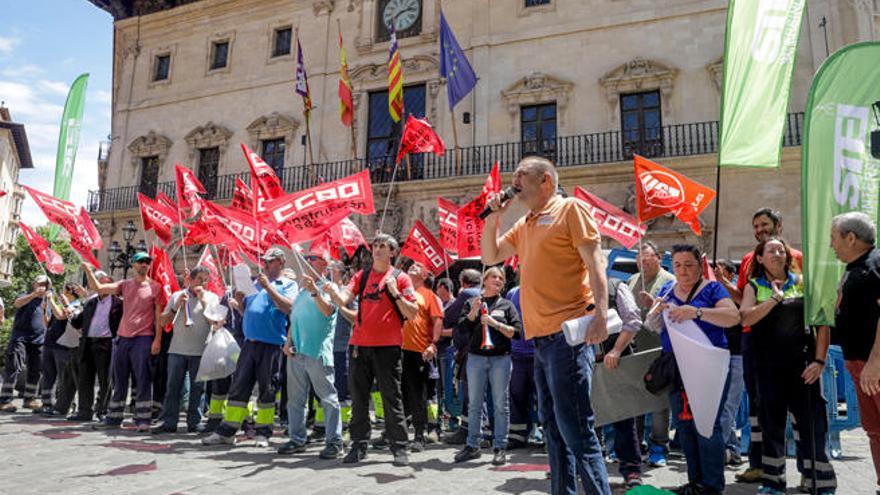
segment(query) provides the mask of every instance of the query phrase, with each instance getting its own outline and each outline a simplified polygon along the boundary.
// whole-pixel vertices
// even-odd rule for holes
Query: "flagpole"
[[[309,174],[314,186],[317,182],[314,170],[314,162],[310,129],[310,121],[311,101],[310,97],[306,101],[306,97],[303,97],[304,109],[303,111],[305,120],[306,133],[309,162]],[[301,43],[298,36],[299,29],[298,25],[295,30],[295,35],[297,43],[297,63],[299,68],[300,63]],[[304,67],[304,60],[302,64]],[[307,83],[306,86],[308,88]]]
[[[188,265],[187,256],[184,237],[185,237],[183,221],[182,220],[182,214],[180,204],[180,198],[178,198],[177,205],[178,220],[179,222],[178,226],[181,237],[181,241],[180,245],[182,250],[184,263],[184,267],[185,271],[188,271]]]
[[[352,168],[352,173],[356,173],[357,169],[357,147],[356,132],[354,126],[354,109],[352,104],[351,125],[348,126],[350,130],[351,138],[351,146],[352,158],[354,162],[354,166]],[[340,50],[345,49],[342,45],[341,22],[339,18],[337,18],[337,25],[340,42]],[[353,86],[349,78],[348,80],[350,89],[353,94]],[[345,61],[346,73],[347,71],[347,61]],[[340,78],[342,77],[342,73],[340,71]],[[340,70],[342,70],[341,66]]]
[[[638,258],[641,254],[643,249],[642,242],[642,237],[641,228],[642,224],[640,220],[637,226],[638,240],[638,252],[636,256],[636,262],[638,268]],[[641,282],[642,292],[647,292],[644,274],[643,270],[639,266],[639,277]],[[660,253],[654,253],[659,254]]]
[[[450,111],[452,119],[453,145],[454,143],[454,158],[455,164],[456,176],[460,175],[461,167],[459,149],[458,134],[457,132],[456,115],[453,107]]]
[[[208,247],[212,252],[215,258],[215,263],[217,267],[217,271],[220,276],[224,286],[224,291],[227,284],[226,278],[224,276],[222,268],[220,261],[219,251],[217,250],[215,245],[209,243]]]
[[[719,160],[716,166],[716,182],[715,186],[716,194],[715,200],[716,204],[714,219],[713,244],[713,264],[717,265],[719,225],[720,214],[721,184],[721,176],[720,153],[719,156]]]

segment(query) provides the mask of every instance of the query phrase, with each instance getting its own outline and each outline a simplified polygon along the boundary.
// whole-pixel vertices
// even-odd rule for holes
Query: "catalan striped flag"
[[[388,68],[389,73],[388,78],[388,83],[389,91],[388,95],[389,103],[389,110],[391,117],[394,122],[399,122],[403,116],[404,110],[403,87],[403,73],[396,34],[393,21],[390,26],[390,46]]]
[[[302,96],[303,100],[304,112],[307,115],[313,108],[308,82],[307,74],[305,69],[301,44],[298,37],[298,31],[296,36],[297,48],[296,84],[295,89],[296,93]]]
[[[340,78],[338,88],[338,94],[340,101],[340,116],[343,124],[347,127],[351,127],[353,119],[353,105],[352,88],[344,48],[342,35],[340,29],[339,34],[340,60],[341,64],[340,73]]]

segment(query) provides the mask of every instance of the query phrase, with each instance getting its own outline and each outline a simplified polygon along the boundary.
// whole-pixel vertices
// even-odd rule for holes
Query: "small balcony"
[[[658,139],[643,142],[626,141],[620,130],[561,137],[543,142],[512,142],[459,148],[460,163],[456,164],[455,151],[449,148],[443,157],[426,154],[412,156],[409,168],[402,162],[394,181],[420,181],[465,176],[485,176],[496,161],[501,163],[501,172],[512,172],[522,157],[536,154],[545,156],[563,168],[604,164],[630,160],[635,153],[651,158],[668,158],[717,153],[719,121],[711,121],[663,126]],[[317,182],[334,180],[364,169],[370,170],[373,184],[390,183],[394,169],[395,155],[385,157],[317,163],[310,167],[301,165],[285,168],[279,176],[286,191],[291,192],[311,187]],[[91,213],[137,208],[138,185],[89,191],[87,208]],[[231,199],[236,177],[248,183],[251,177],[247,170],[239,173],[216,176],[216,184],[206,185],[210,192],[206,199],[218,200]],[[804,113],[788,113],[782,146],[801,146]],[[172,198],[176,195],[174,181],[157,183],[157,189]]]

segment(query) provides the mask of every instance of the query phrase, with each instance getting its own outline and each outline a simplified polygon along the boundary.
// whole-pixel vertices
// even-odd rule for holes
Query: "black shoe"
[[[206,425],[201,423],[200,424],[187,426],[187,432],[190,433],[205,433],[206,431]]]
[[[688,483],[672,490],[676,495],[704,495],[704,491],[700,485],[693,483]]]
[[[348,464],[355,464],[359,462],[367,457],[367,446],[366,442],[357,442],[353,443],[349,452],[343,459],[343,463]]]
[[[93,420],[92,415],[86,415],[81,413],[77,413],[69,416],[65,419],[68,421],[75,422],[90,422]]]
[[[342,455],[343,451],[343,445],[340,443],[327,443],[324,448],[319,454],[319,459],[337,459]]]
[[[424,435],[417,435],[414,439],[409,445],[411,451],[416,452],[423,452],[426,447],[426,441]]]
[[[463,445],[467,443],[468,430],[465,428],[459,428],[457,431],[450,435],[448,435],[443,439],[444,443],[452,445]]]
[[[59,417],[64,416],[64,414],[51,407],[48,408],[44,407],[40,412],[41,415],[47,417]]]
[[[163,423],[153,428],[152,428],[150,432],[155,435],[167,433],[177,433],[177,427],[173,427],[164,423]]]
[[[306,445],[297,443],[291,440],[281,445],[277,450],[277,454],[287,455],[305,452],[306,450]]]
[[[384,434],[371,442],[371,448],[379,450],[383,450],[389,447],[389,443]]]
[[[519,440],[508,440],[507,450],[513,450],[528,447],[527,443],[523,442]]]
[[[495,449],[493,459],[492,464],[496,466],[504,466],[507,462],[506,453],[504,449]]]
[[[480,449],[474,447],[466,446],[455,455],[454,460],[457,464],[463,462],[480,458],[481,454]]]
[[[92,429],[97,430],[106,430],[121,429],[121,423],[112,423],[104,421],[100,421],[102,422],[97,422],[92,424]]]
[[[392,449],[393,460],[392,465],[399,467],[404,467],[409,465],[409,459],[406,447],[400,446]]]

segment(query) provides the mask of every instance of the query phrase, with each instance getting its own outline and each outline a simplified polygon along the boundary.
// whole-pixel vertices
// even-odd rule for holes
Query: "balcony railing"
[[[621,131],[611,131],[562,137],[540,143],[528,142],[514,142],[459,148],[460,164],[456,166],[455,153],[451,149],[442,157],[426,154],[412,156],[409,169],[403,162],[397,172],[395,181],[415,181],[464,176],[487,175],[494,162],[500,162],[502,172],[512,172],[523,156],[536,154],[528,150],[538,149],[560,167],[569,167],[617,162],[631,159],[634,153],[653,158],[679,157],[714,153],[718,151],[718,121],[663,126],[659,139],[644,143],[624,142]],[[372,183],[379,184],[390,182],[393,173],[395,156],[388,156],[380,158],[347,160],[315,164],[311,167],[301,165],[285,168],[279,176],[286,191],[304,190],[320,181],[331,181],[367,168],[371,171]],[[89,192],[88,206],[89,212],[108,211],[136,208],[138,185]],[[790,113],[787,117],[782,146],[798,146],[802,143],[803,113]],[[250,183],[249,171],[218,176],[214,195],[207,199],[228,199],[232,197],[236,177]],[[157,190],[173,198],[175,194],[174,181],[158,183]]]

